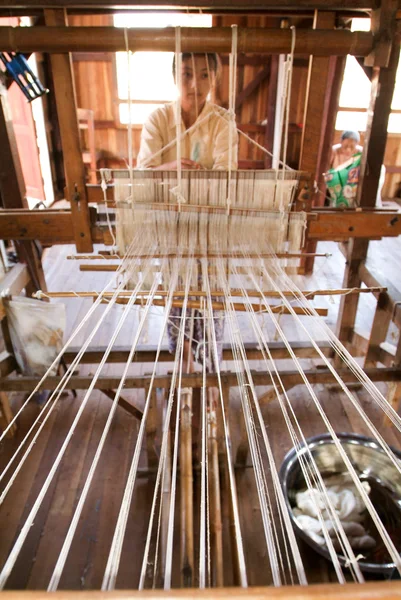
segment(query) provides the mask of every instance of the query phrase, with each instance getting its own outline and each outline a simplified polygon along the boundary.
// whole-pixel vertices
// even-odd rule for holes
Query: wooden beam
[[[371,14],[371,30],[377,40],[372,53],[365,58],[365,64],[367,67],[388,66],[392,48],[392,43],[396,28],[396,20],[397,16],[398,0],[381,0],[379,6],[374,9]]]
[[[98,52],[99,53],[83,52],[74,52],[71,56],[73,62],[113,62],[113,54],[105,52],[104,53]]]
[[[47,23],[53,27],[0,27],[0,51],[41,52],[64,53],[64,60],[58,61],[66,73],[70,71],[69,59],[65,53],[77,51],[92,52],[113,52],[126,50],[126,45],[123,28],[90,26],[64,27],[60,15],[65,13],[47,9]],[[348,30],[320,30],[298,29],[295,53],[299,55],[312,54],[316,56],[347,55],[366,56],[372,51],[374,39],[370,32],[352,32]],[[238,52],[277,54],[289,53],[291,49],[291,31],[287,29],[238,28]],[[231,27],[213,28],[203,28],[181,27],[181,51],[204,52],[229,52],[231,48]],[[128,44],[131,51],[175,51],[175,27],[159,29],[128,29]],[[51,19],[50,14],[59,16]],[[70,88],[67,96],[71,96]],[[70,81],[67,86],[71,88]]]
[[[346,57],[331,56],[329,60],[329,65],[328,84],[325,99],[322,129],[322,133],[320,140],[317,165],[315,174],[318,190],[318,194],[315,195],[314,204],[322,207],[324,203],[326,194],[326,184],[324,175],[330,167],[330,163],[332,154],[332,145],[343,77],[346,61]],[[312,273],[314,265],[314,257],[305,258],[304,264],[306,273]],[[306,250],[312,254],[316,251],[317,241],[311,241],[306,245]]]
[[[375,68],[372,80],[370,104],[368,110],[368,119],[360,171],[361,183],[358,187],[357,203],[364,207],[375,207],[379,181],[382,167],[387,140],[387,130],[390,113],[400,53],[400,35],[394,37],[392,52],[388,68]]]
[[[267,10],[272,9],[302,11],[309,9],[335,10],[346,11],[365,10],[377,8],[377,0],[262,0],[218,0],[212,4],[214,9],[239,8],[250,10],[255,9]],[[125,0],[89,0],[16,0],[0,0],[0,7],[4,9],[42,8],[53,7],[76,9],[88,9],[101,7],[130,9],[130,4]],[[211,8],[211,0],[197,0],[193,4],[187,0],[175,0],[174,6],[180,7]],[[171,0],[153,0],[151,6],[166,6],[171,7]],[[135,7],[149,6],[148,0],[136,0]]]
[[[394,211],[341,211],[329,210],[311,214],[311,221],[309,227],[309,238],[319,240],[346,240],[351,237],[360,238],[370,236],[371,238],[392,237],[401,235],[401,213]],[[67,244],[74,243],[73,217],[72,211],[64,210],[44,210],[32,211],[6,210],[0,212],[0,239],[29,240],[37,240],[46,244]],[[94,225],[91,229],[92,242],[99,243],[112,244],[110,233],[107,226],[101,225]]]
[[[393,237],[401,235],[401,213],[397,212],[378,212],[370,211],[366,212],[346,211],[323,211],[325,212],[310,213],[311,219],[308,229],[308,238],[323,241],[343,241],[352,238],[365,238],[368,236],[372,239],[379,239],[382,237]],[[113,243],[108,227],[104,226],[97,226],[92,229],[93,240],[108,245],[112,245]],[[359,287],[359,284],[355,285],[346,285],[343,287]]]
[[[320,153],[322,138],[325,132],[325,121],[328,109],[327,104],[331,57],[319,57],[313,54],[309,58],[309,65],[303,125],[299,165],[299,169],[311,173],[311,189],[308,200],[309,206],[318,206],[324,203],[324,198],[320,198],[319,189],[316,184],[319,178],[318,172],[320,160]],[[328,32],[334,29],[336,20],[335,12],[327,12],[315,10],[313,29],[327,29]],[[308,274],[313,268],[313,260],[306,263],[306,259],[301,261],[301,265]],[[311,252],[316,251],[316,243],[310,245],[307,240],[304,251]]]
[[[4,377],[10,374],[14,371],[18,369],[18,366],[15,357],[7,351],[0,352],[0,377]]]
[[[77,115],[76,102],[71,56],[65,49],[63,54],[52,54],[51,59],[51,64],[58,119],[60,131],[67,191],[67,198],[70,202],[73,221],[74,240],[78,251],[88,252],[93,250],[90,227],[90,220],[85,183],[85,174]],[[68,33],[66,11],[62,9],[45,9],[45,21],[48,27],[42,28],[48,31],[52,37],[57,35],[58,26]]]
[[[329,58],[311,55],[309,61],[309,67],[302,138],[299,169],[311,173],[315,180],[318,162],[318,157],[325,105],[325,101],[329,74]],[[327,12],[315,11],[315,16],[313,25],[314,29],[327,29],[327,35],[335,26],[335,13],[331,12]]]
[[[298,358],[312,358],[318,356],[313,346],[305,342],[295,342],[290,345]],[[144,363],[154,363],[156,358],[156,347],[144,347],[137,350],[133,358],[133,362]],[[106,350],[106,346],[102,347],[89,348],[84,354],[80,362],[82,364],[92,364],[99,363],[103,356]],[[131,348],[120,347],[111,350],[106,363],[126,363]],[[288,351],[282,342],[269,342],[269,349],[274,359],[286,359],[290,357]],[[246,343],[245,348],[248,361],[255,360],[261,360],[263,357],[261,350],[251,344]],[[63,356],[67,365],[71,364],[79,352],[79,348],[71,348],[65,352]],[[167,348],[163,348],[160,353],[158,362],[172,362],[172,356]],[[223,348],[223,361],[234,361],[231,346],[226,344]],[[327,356],[331,356],[332,352],[331,344],[325,342],[318,342],[319,349]]]
[[[192,588],[195,583],[194,540],[194,493],[193,486],[192,419],[192,394],[193,390],[190,388],[185,388],[181,390],[181,396],[178,400],[177,407],[181,414],[179,449],[180,478],[180,572],[181,586],[185,588]]]
[[[392,316],[392,307],[389,295],[385,292],[383,292],[379,295],[370,335],[368,349],[364,363],[365,367],[374,366],[380,354],[380,344],[384,342],[387,336],[388,329]]]
[[[148,413],[146,421],[146,440],[147,452],[148,468],[156,471],[158,466],[159,458],[156,449],[156,440],[158,429],[158,406],[157,389],[153,386],[152,388]],[[145,389],[145,403],[146,401],[150,387],[148,385]]]
[[[0,389],[4,391],[31,391],[38,383],[38,378],[29,376],[9,377],[0,378]],[[366,375],[373,381],[378,382],[401,381],[401,369],[397,367],[384,368],[371,368],[365,369]],[[327,384],[335,381],[333,374],[327,369],[304,370],[306,376],[311,384]],[[100,376],[94,385],[95,389],[108,390],[117,388],[121,380],[120,376]],[[303,384],[303,379],[298,371],[278,371],[284,386],[293,386]],[[68,382],[65,389],[87,389],[93,381],[93,376],[72,376]],[[144,389],[149,383],[151,376],[126,377],[124,387],[128,389]],[[203,376],[201,372],[192,374],[182,374],[182,387],[201,387],[203,383]],[[256,386],[272,385],[271,377],[264,371],[251,371],[253,381]],[[39,390],[54,390],[60,384],[61,376],[49,376],[43,383]],[[237,375],[233,372],[221,372],[221,380],[226,384],[234,387],[238,386]],[[347,384],[359,381],[349,369],[337,369],[337,373]],[[171,376],[167,375],[155,376],[154,386],[161,388],[168,388],[171,383]],[[218,387],[218,380],[216,374],[207,374],[207,387]]]
[[[139,420],[141,420],[143,416],[143,412],[137,408],[130,402],[120,395],[118,401],[118,405],[122,408],[127,412]],[[116,393],[116,391],[114,390],[103,389],[102,391],[104,395],[106,395],[110,400],[114,401]]]
[[[223,539],[221,491],[219,467],[217,422],[216,407],[211,406],[211,399],[209,393],[209,408],[207,416],[208,422],[208,458],[210,510],[210,527],[211,549],[211,583],[215,590],[224,585]]]
[[[11,268],[0,281],[0,296],[5,294],[10,295],[16,295],[20,294],[22,290],[26,287],[29,281],[29,273],[26,264],[18,263]]]
[[[368,237],[372,238],[391,237],[401,235],[401,213],[349,212],[324,211],[316,214],[316,220],[310,221],[308,235],[309,239],[324,240],[345,240],[351,238],[364,238]],[[344,287],[359,287],[359,285],[344,285]]]
[[[260,55],[253,55],[251,56],[242,54],[237,57],[237,66],[257,66],[262,67],[266,65],[266,60],[267,60],[266,56],[262,54]],[[229,66],[229,55],[221,55],[221,62],[223,66]]]
[[[19,211],[13,211],[5,210],[0,212],[0,239],[27,240],[38,240],[43,243],[52,244],[74,243],[74,236],[72,216],[71,211],[55,210]]]
[[[47,287],[44,273],[41,261],[41,249],[33,242],[15,241],[17,252],[20,260],[24,261],[28,268],[29,276],[29,280],[26,286],[26,292],[29,296],[39,290],[47,291]]]
[[[365,73],[365,74],[368,78],[370,82],[371,81],[373,76],[373,68],[366,65],[365,63],[365,59],[362,57],[356,57],[356,59],[359,64]],[[354,110],[356,109],[351,109],[347,107],[345,110]],[[362,109],[365,113],[366,109],[366,108]],[[341,110],[344,110],[343,106]]]
[[[355,600],[399,600],[401,593],[401,581],[381,581],[365,583],[359,586],[352,583],[341,585],[337,583],[314,584],[308,586],[286,585],[276,588],[271,586],[267,587],[253,586],[245,588],[235,587],[200,589],[149,590],[140,591],[134,590],[115,590],[106,592],[91,590],[85,590],[85,597],[89,600],[140,600],[203,600],[207,599],[220,600]],[[52,592],[52,599],[57,600],[79,600],[82,596],[82,591],[61,590],[63,591]],[[43,600],[44,592],[27,590],[22,593],[25,600]],[[15,600],[19,592],[13,591],[3,591],[2,600]]]
[[[288,308],[280,304],[281,305],[270,305],[270,309],[273,314],[291,314]],[[314,314],[307,308],[300,306],[293,306],[292,309],[295,314],[302,316],[310,316]],[[202,301],[188,300],[187,303],[188,308],[201,309],[203,305]],[[248,309],[245,304],[239,303],[232,303],[233,309],[239,312],[246,312]],[[225,302],[212,301],[212,308],[215,310],[225,310]],[[328,316],[328,309],[324,308],[314,307],[314,312],[321,316]],[[165,300],[154,299],[151,305],[165,307]],[[128,298],[117,298],[115,303],[124,305],[128,304],[129,300]],[[182,308],[184,302],[180,300],[172,300],[172,306],[175,307]],[[252,304],[253,310],[257,313],[260,309],[260,304]],[[133,302],[134,305],[143,305],[142,299],[138,299]],[[109,303],[106,299],[101,303]],[[266,310],[262,304],[262,311]]]
[[[304,290],[299,293],[311,300],[316,296],[330,296],[354,294],[363,294],[368,293],[379,294],[386,291],[387,287],[377,286],[362,288],[335,288],[308,290]],[[64,292],[49,292],[45,295],[50,298],[91,298],[95,299],[100,296],[104,299],[110,299],[114,296],[115,292],[106,292],[84,291],[80,292],[70,291]],[[288,297],[294,299],[301,297],[290,290],[284,290],[278,291],[269,289],[260,291],[254,290],[248,290],[247,294],[249,298],[277,298]],[[191,298],[207,297],[207,292],[190,288],[188,293]],[[244,300],[244,296],[243,291],[232,287],[229,294],[230,297],[238,298]],[[133,289],[125,289],[118,292],[117,297],[122,298],[129,299],[133,293]],[[156,293],[156,297],[166,297],[170,294],[169,290],[159,287]],[[212,296],[216,298],[225,297],[226,292],[219,289],[212,289]],[[150,290],[144,290],[137,293],[138,298],[147,300],[150,295]],[[176,299],[185,297],[186,293],[184,289],[177,289],[173,292]],[[39,293],[34,296],[40,299],[43,295]],[[117,266],[113,264],[113,269]]]
[[[97,254],[79,254],[69,255],[65,258],[68,260],[109,260],[114,261],[123,259],[124,255],[117,253],[112,253],[104,250]],[[265,253],[250,253],[246,256],[249,258],[269,258],[273,260],[277,259],[300,258],[304,256],[310,256],[297,252],[284,252],[273,255]],[[188,253],[182,252],[179,257],[186,258],[190,256],[193,258],[243,258],[240,254],[235,252],[221,254],[211,253],[191,253],[191,255]],[[173,258],[177,256],[177,252],[171,252],[169,253],[159,253],[153,254],[153,258]],[[148,257],[148,254],[142,253],[136,253],[128,256],[128,258],[144,258]],[[332,255],[328,253],[317,253],[313,256],[318,257],[328,258]]]
[[[12,420],[13,418],[13,414],[9,402],[8,396],[4,392],[0,391],[0,428],[5,430]],[[7,432],[6,437],[11,438],[16,434],[17,428],[16,424],[14,423]]]
[[[384,279],[388,285],[386,289],[386,300],[382,299],[382,307],[387,306],[391,312],[391,317],[396,326],[401,329],[401,292],[391,281]],[[383,277],[368,261],[360,264],[358,272],[359,277],[364,284],[369,285],[372,281],[376,282]]]

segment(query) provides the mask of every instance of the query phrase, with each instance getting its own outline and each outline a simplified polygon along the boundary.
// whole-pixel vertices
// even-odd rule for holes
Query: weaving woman
[[[181,63],[181,81],[179,99],[181,106],[182,126],[181,149],[181,169],[201,169],[228,170],[231,159],[231,169],[237,169],[237,151],[238,139],[234,124],[227,117],[227,111],[210,102],[209,98],[218,79],[219,71],[219,59],[216,53],[200,54],[183,53]],[[160,154],[160,150],[176,139],[176,105],[174,101],[153,112],[145,123],[142,130],[140,150],[137,159],[137,167],[165,170],[177,170],[177,156],[176,143],[172,145]],[[193,372],[193,358],[204,360],[203,335],[203,321],[201,311],[194,310],[185,323],[184,362],[188,372]],[[175,352],[181,317],[181,308],[173,308],[168,329],[169,347],[171,352]],[[224,319],[221,313],[214,312],[214,322],[220,360],[221,359],[224,328]],[[209,369],[214,369],[213,358],[208,356]],[[173,63],[173,75],[177,82],[175,57]],[[230,125],[233,129],[230,135]],[[230,137],[232,145],[230,152]]]

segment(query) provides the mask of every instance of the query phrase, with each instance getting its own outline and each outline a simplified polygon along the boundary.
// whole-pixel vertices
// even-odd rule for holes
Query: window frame
[[[128,104],[128,100],[120,99],[118,91],[118,79],[117,56],[117,52],[113,52],[112,71],[113,69],[114,99],[114,117],[117,128],[122,129],[128,129],[128,124],[123,123],[120,118],[120,106],[124,104]],[[131,99],[131,104],[146,104],[165,105],[175,100],[154,100],[150,99],[142,100]],[[143,123],[136,123],[132,122],[131,127],[136,130],[141,130],[143,126]],[[175,15],[184,11],[174,10],[173,12]],[[213,28],[213,19],[211,19],[211,24],[207,28]],[[162,11],[157,11],[156,9],[155,13],[159,12],[162,13]],[[114,23],[114,13],[112,17]],[[162,27],[159,29],[163,29],[166,27]],[[120,27],[115,25],[114,25],[115,27]],[[132,29],[136,29],[133,26]]]

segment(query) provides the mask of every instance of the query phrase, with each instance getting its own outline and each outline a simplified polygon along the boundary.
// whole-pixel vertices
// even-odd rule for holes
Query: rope
[[[131,186],[130,195],[132,198],[133,190],[133,145],[132,141],[133,133],[132,129],[131,98],[131,52],[129,48],[128,29],[124,27],[124,36],[126,51],[127,58],[128,78],[128,141],[128,166],[130,178]]]
[[[181,42],[181,29],[178,25],[175,29],[175,54],[176,78],[179,95],[179,97],[175,105],[176,133],[176,146],[177,168],[177,186],[171,189],[171,193],[176,197],[178,204],[178,209],[180,212],[182,202],[186,201],[182,194],[182,175],[181,152],[181,128],[182,120],[181,107],[182,85],[182,65]]]
[[[116,251],[116,241],[114,233],[109,216],[109,210],[107,198],[107,192],[108,182],[112,180],[111,173],[111,169],[100,169],[101,181],[101,187],[103,194],[104,201],[106,209],[106,216],[108,228],[113,243],[112,245],[114,253]]]
[[[238,29],[237,25],[232,25],[231,32],[232,30],[232,40],[231,51],[229,61],[229,109],[228,116],[229,120],[228,143],[228,183],[227,206],[227,214],[230,214],[231,198],[231,182],[233,150],[233,130],[235,126],[235,111],[236,89],[237,56],[238,34]]]

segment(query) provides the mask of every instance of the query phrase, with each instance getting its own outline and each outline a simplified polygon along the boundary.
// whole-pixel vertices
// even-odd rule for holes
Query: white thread
[[[115,251],[116,245],[116,240],[110,220],[109,216],[109,212],[107,198],[107,183],[111,178],[111,173],[110,169],[100,169],[101,181],[101,187],[103,194],[105,204],[106,214],[107,223],[109,231],[113,244],[113,251]]]
[[[236,89],[237,56],[238,29],[237,25],[231,25],[232,37],[232,41],[230,57],[229,80],[229,110],[228,114],[229,118],[228,145],[228,183],[227,206],[227,214],[230,214],[231,200],[231,179],[233,155],[233,129],[235,125],[235,111]]]
[[[179,96],[176,103],[176,146],[177,168],[177,186],[171,190],[176,196],[178,203],[179,211],[181,207],[181,203],[185,200],[182,195],[182,189],[181,180],[182,176],[181,153],[181,127],[182,119],[181,108],[182,86],[182,66],[181,43],[181,29],[178,25],[175,29],[175,54],[176,76],[177,87]]]
[[[102,585],[102,590],[109,590],[114,589],[126,526],[128,518],[128,514],[135,483],[140,453],[146,426],[147,415],[148,415],[154,381],[157,370],[157,361],[159,357],[164,333],[166,329],[168,313],[166,310],[164,319],[160,334],[155,363],[152,373],[145,405],[134,453],[124,492],[123,500],[120,510],[104,575]],[[168,310],[171,306],[175,285],[172,285],[167,305]],[[177,268],[176,273],[175,281],[177,281]]]
[[[89,492],[90,486],[112,423],[113,418],[118,406],[118,401],[120,396],[134,356],[148,312],[157,289],[157,278],[155,278],[153,286],[145,307],[143,311],[141,320],[134,337],[131,347],[121,378],[119,385],[117,390],[100,440],[88,474],[66,536],[50,581],[47,591],[56,591],[59,583],[78,524],[86,498]],[[129,306],[132,306],[132,303],[127,305],[127,311]]]

